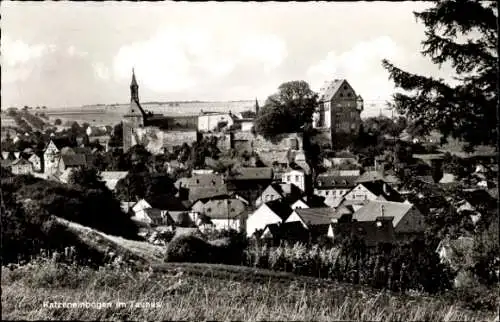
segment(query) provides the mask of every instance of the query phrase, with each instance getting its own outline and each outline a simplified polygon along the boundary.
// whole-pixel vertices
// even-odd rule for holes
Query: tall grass
[[[316,284],[305,278],[291,276],[286,280],[270,273],[266,279],[252,279],[252,268],[239,267],[241,271],[239,275],[207,275],[210,265],[200,274],[190,273],[189,264],[179,264],[178,268],[161,272],[149,270],[138,271],[106,265],[96,270],[71,264],[64,264],[42,259],[20,266],[2,268],[2,319],[58,319],[101,320],[105,319],[160,320],[314,320],[322,321],[343,320],[396,320],[413,321],[428,320],[451,321],[493,320],[495,314],[488,312],[474,312],[462,309],[446,302],[435,299],[400,297],[383,292],[376,292],[324,281]],[[44,306],[44,302],[99,303],[111,303],[111,307],[91,308],[56,308]],[[115,306],[119,302],[128,303],[122,307]],[[154,303],[155,307],[145,307]]]

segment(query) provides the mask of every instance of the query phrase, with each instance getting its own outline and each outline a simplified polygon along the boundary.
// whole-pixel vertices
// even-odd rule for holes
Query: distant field
[[[86,122],[92,125],[113,125],[118,123],[122,120],[122,116],[126,113],[129,104],[120,104],[118,105],[96,105],[81,107],[51,109],[46,112],[52,122],[58,118],[62,120],[63,124],[67,121],[71,122],[76,121],[80,123]],[[142,106],[145,110],[155,113],[162,114],[166,116],[195,115],[199,114],[202,110],[206,112],[227,112],[238,113],[247,110],[254,110],[255,101],[240,101],[236,102],[210,102],[188,103],[178,103],[178,107],[176,104],[164,103],[160,104],[156,103],[143,103]]]

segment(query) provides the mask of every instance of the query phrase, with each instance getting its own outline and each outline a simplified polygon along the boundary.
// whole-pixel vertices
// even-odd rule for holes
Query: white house
[[[404,202],[404,200],[399,193],[395,190],[388,184],[382,181],[376,181],[372,182],[365,182],[357,184],[353,189],[344,196],[344,200],[360,201],[379,200],[383,200],[399,202]]]
[[[304,193],[306,189],[306,176],[304,171],[298,170],[291,170],[286,172],[285,172],[282,177],[282,182],[289,184],[293,184],[300,188]]]
[[[250,132],[254,126],[254,123],[253,119],[249,119],[247,120],[245,119],[240,121],[241,125],[241,131],[248,132]]]
[[[119,180],[124,178],[128,175],[128,171],[101,171],[100,174],[107,187],[112,191],[114,190]]]
[[[251,236],[258,230],[263,230],[267,225],[274,224],[278,224],[284,222],[292,212],[292,210],[288,204],[282,200],[276,200],[262,204],[254,213],[250,214],[246,222],[246,230],[247,236]]]
[[[24,174],[28,174],[33,172],[33,166],[31,162],[27,160],[22,158],[18,158],[18,159],[12,162],[11,165],[11,172],[14,174],[19,174],[17,175]]]
[[[202,112],[202,114],[198,116],[198,131],[203,132],[207,132],[216,130],[221,123],[225,123],[225,127],[231,127],[234,123],[233,115],[229,112],[230,113],[218,113]]]
[[[296,201],[291,205],[291,207],[293,210],[298,209],[304,209],[311,208],[301,199],[300,199]]]
[[[34,153],[28,158],[28,161],[32,163],[33,165],[33,170],[37,172],[39,172],[42,170],[42,166],[41,159],[39,156]]]
[[[133,210],[134,215],[137,219],[144,218],[146,217],[145,213],[145,209],[153,208],[152,207],[145,199],[140,199],[132,208],[132,212]]]
[[[59,149],[55,144],[53,140],[50,140],[50,141],[46,148],[44,152],[44,172],[50,174],[57,172],[58,168],[60,155],[60,151]]]
[[[327,173],[326,174],[322,174],[317,177],[316,184],[314,191],[314,194],[318,196],[324,197],[324,203],[330,207],[336,207],[341,201],[344,196],[348,193],[356,186],[355,181],[358,176],[338,176]]]
[[[259,197],[257,198],[255,203],[257,207],[266,202],[281,199],[286,199],[291,202],[294,202],[304,196],[304,192],[302,191],[294,184],[278,183],[275,182],[266,187]]]

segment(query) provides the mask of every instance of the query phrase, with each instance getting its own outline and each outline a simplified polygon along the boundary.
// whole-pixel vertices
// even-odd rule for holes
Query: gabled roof
[[[319,100],[322,101],[330,101],[335,95],[341,87],[345,80],[340,79],[336,79],[334,80],[329,82],[327,81],[320,90],[320,95]]]
[[[50,141],[52,141],[56,147],[60,150],[65,147],[74,147],[76,146],[75,142],[74,142],[67,137],[61,137],[55,138],[57,137],[52,137],[49,142],[50,145]]]
[[[11,163],[11,166],[20,165],[31,165],[33,164],[29,161],[25,159],[21,158],[20,158],[16,160]]]
[[[307,208],[303,209],[295,209],[294,211],[299,217],[306,225],[306,226],[327,225],[331,223],[333,217],[335,217],[336,211],[332,208]]]
[[[286,199],[290,202],[292,202],[296,201],[302,197],[303,195],[304,197],[304,192],[299,188],[295,185],[291,183],[272,183],[271,182],[270,187],[284,199]]]
[[[67,154],[61,156],[62,160],[63,161],[65,166],[85,166],[87,165],[87,161],[85,155],[81,154],[76,154],[72,155],[72,154],[67,155]]]
[[[357,210],[353,215],[353,219],[360,221],[375,221],[379,217],[393,217],[393,222],[394,228],[398,224],[403,217],[408,213],[413,206],[413,204],[409,203],[394,202],[380,201],[369,201],[365,206]]]
[[[276,200],[275,200],[267,202],[265,204],[269,209],[284,221],[288,218],[293,211],[289,204],[284,200],[280,199]]]
[[[317,182],[316,186],[318,189],[333,188],[342,188],[346,189],[355,187],[358,176],[341,176],[325,174],[322,174],[317,177]]]
[[[206,216],[210,217],[212,219],[232,219],[236,218],[240,215],[245,211],[245,204],[241,201],[237,199],[222,199],[218,200],[211,200],[206,202],[203,207]]]
[[[186,179],[186,177],[178,179],[175,183],[176,188],[183,187],[183,188],[200,187],[213,187],[220,186],[224,184],[224,179],[222,175],[213,173],[208,174],[195,174],[191,177]]]
[[[390,201],[400,202],[404,202],[404,200],[399,193],[395,190],[388,184],[382,181],[374,181],[372,182],[367,182],[359,183],[362,185],[367,189],[374,194],[379,197],[382,196],[385,200]]]
[[[228,181],[241,180],[273,180],[273,169],[269,167],[239,167],[234,170],[227,178]]]

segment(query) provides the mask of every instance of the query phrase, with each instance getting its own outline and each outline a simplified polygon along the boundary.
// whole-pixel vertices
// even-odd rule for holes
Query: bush
[[[204,240],[198,237],[191,235],[183,235],[175,238],[167,245],[166,251],[165,262],[194,262],[203,263],[210,262],[212,250],[213,246],[208,243]]]

